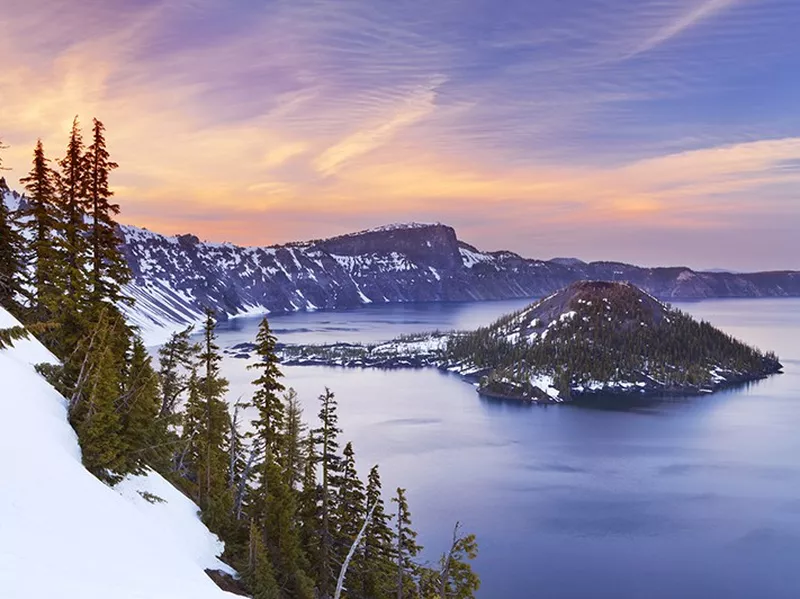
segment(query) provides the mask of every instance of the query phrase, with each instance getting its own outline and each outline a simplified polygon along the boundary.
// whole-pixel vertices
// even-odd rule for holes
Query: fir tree
[[[303,549],[311,564],[315,566],[317,572],[319,568],[321,548],[321,534],[322,528],[321,505],[322,489],[317,480],[317,466],[319,462],[319,455],[316,450],[317,438],[314,431],[310,431],[304,440],[304,467],[301,491],[299,497],[299,513],[301,541]]]
[[[321,482],[320,530],[317,584],[322,597],[330,597],[338,573],[335,568],[336,514],[336,497],[341,481],[342,464],[338,451],[338,434],[342,431],[338,427],[337,405],[333,392],[326,388],[324,393],[319,398],[321,405],[319,415],[321,426],[313,431],[316,437],[316,443],[320,446]]]
[[[442,599],[474,599],[474,593],[480,588],[480,579],[473,571],[469,562],[477,557],[478,548],[475,534],[461,535],[460,530],[460,523],[456,523],[453,534],[453,540],[449,552],[443,555],[440,561],[440,568],[437,598]]]
[[[70,422],[77,432],[84,464],[89,471],[102,480],[116,483],[126,472],[126,446],[122,431],[122,420],[117,409],[117,403],[122,394],[122,379],[123,363],[117,349],[119,340],[127,331],[113,315],[104,312],[86,337],[80,341],[76,350],[61,370],[62,394],[69,398],[69,412]]]
[[[414,588],[414,575],[416,571],[416,566],[413,560],[423,548],[416,543],[417,534],[411,527],[411,515],[405,495],[405,489],[397,488],[397,496],[391,500],[397,504],[395,527],[395,538],[396,546],[395,553],[397,570],[396,571],[396,582],[395,586],[397,599],[411,596]]]
[[[127,448],[126,454],[127,460],[126,471],[142,474],[147,465],[164,467],[165,461],[164,454],[158,450],[166,444],[168,435],[164,420],[158,418],[160,393],[157,373],[153,369],[150,357],[141,339],[136,337],[133,343],[123,383],[123,392],[119,407],[122,420],[122,435]]]
[[[360,584],[357,588],[361,589],[360,597],[375,599],[387,599],[392,596],[392,592],[395,588],[395,569],[393,565],[394,545],[394,533],[391,527],[391,516],[386,513],[385,506],[382,496],[382,486],[378,466],[374,466],[370,471],[366,489],[366,505],[370,507],[375,506],[371,519],[368,524],[364,540],[364,549],[361,563],[357,563],[357,570],[360,574]]]
[[[125,258],[120,249],[122,241],[117,232],[115,217],[120,211],[119,205],[110,201],[114,193],[109,188],[109,174],[119,166],[110,159],[104,135],[105,127],[96,117],[93,122],[92,135],[92,142],[85,155],[87,170],[85,177],[88,213],[91,218],[90,238],[91,242],[91,289],[93,301],[106,301],[110,303],[118,303],[122,298],[121,288],[130,280],[131,274]]]
[[[17,317],[22,317],[23,306],[20,300],[25,294],[23,286],[25,245],[24,240],[19,230],[19,224],[16,219],[16,214],[5,204],[5,195],[10,191],[4,178],[0,176],[0,305]]]
[[[227,442],[230,425],[230,415],[223,399],[229,383],[220,374],[219,366],[221,359],[215,340],[215,321],[213,311],[207,311],[199,362],[201,376],[192,378],[186,409],[183,436],[187,444],[186,462],[189,469],[189,479],[194,482],[194,496],[203,513],[205,522],[215,531],[219,531],[227,524],[232,512],[232,491],[228,479],[228,466],[229,460]]]
[[[86,236],[87,229],[84,217],[86,213],[86,165],[84,144],[78,121],[77,115],[73,121],[65,157],[59,161],[60,173],[57,179],[60,203],[63,215],[63,236],[62,240],[66,273],[66,297],[76,302],[85,299],[87,294],[86,267],[88,256],[88,250]]]
[[[55,241],[60,225],[60,215],[55,196],[55,176],[44,153],[42,142],[39,140],[35,148],[32,167],[27,177],[20,179],[26,190],[27,207],[22,214],[29,236],[34,267],[32,284],[34,291],[33,320],[40,322],[46,322],[51,320],[57,309],[59,299],[63,291],[60,287],[62,269],[59,265],[59,257]]]
[[[253,437],[257,439],[265,454],[275,455],[280,449],[280,435],[284,422],[284,405],[278,394],[285,389],[278,379],[283,376],[278,367],[278,361],[275,351],[276,340],[270,330],[268,321],[265,317],[260,324],[256,340],[255,352],[259,357],[259,361],[249,366],[248,369],[259,369],[262,374],[252,383],[257,387],[251,401],[257,410],[258,418],[252,421]],[[260,467],[262,484],[266,473],[267,460],[265,459]]]
[[[313,582],[306,573],[308,566],[303,550],[297,520],[297,507],[295,495],[289,486],[282,469],[273,454],[268,450],[266,461],[265,487],[260,490],[266,495],[266,507],[264,519],[264,533],[280,587],[288,590],[291,597],[313,599]]]
[[[159,414],[160,418],[169,418],[174,415],[181,397],[189,388],[189,374],[200,347],[190,342],[190,337],[194,327],[191,326],[184,330],[173,334],[159,349],[159,376],[161,387],[161,403]]]
[[[285,417],[282,441],[281,457],[288,484],[291,489],[298,489],[303,477],[305,466],[305,454],[304,445],[307,426],[303,421],[303,410],[296,392],[291,388],[284,394],[285,412]]]
[[[248,555],[248,562],[245,577],[254,599],[280,599],[280,593],[274,570],[263,540],[261,531],[252,521],[249,532]]]
[[[352,443],[348,441],[343,451],[342,469],[336,505],[336,517],[339,551],[346,553],[359,531],[362,525],[367,512],[367,507],[365,503],[365,495],[364,486],[357,473]]]

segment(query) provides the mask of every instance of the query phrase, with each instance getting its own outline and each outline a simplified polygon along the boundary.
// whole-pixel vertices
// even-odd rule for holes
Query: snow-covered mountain
[[[717,297],[800,296],[800,272],[740,274],[695,272],[687,268],[642,268],[620,263],[555,259],[550,261],[527,259],[508,251],[484,252],[459,240],[453,228],[442,224],[411,224],[392,225],[327,239],[267,247],[250,247],[202,242],[192,234],[168,237],[130,226],[122,227],[126,254],[135,278],[128,291],[138,301],[129,316],[146,329],[195,322],[205,306],[212,307],[223,316],[255,312],[276,312],[353,307],[367,303],[486,300],[545,296],[577,280],[629,281],[662,299],[695,299]]]
[[[156,473],[127,478],[114,488],[107,487],[83,467],[76,435],[67,420],[66,400],[35,371],[33,364],[56,360],[39,342],[31,338],[0,351],[0,465],[4,476],[0,496],[0,595],[5,599],[51,599],[55,597],[80,597],[84,599],[221,599],[235,596],[221,591],[203,570],[228,569],[217,558],[224,546],[199,520],[197,506]],[[19,323],[0,307],[0,328],[16,327]]]

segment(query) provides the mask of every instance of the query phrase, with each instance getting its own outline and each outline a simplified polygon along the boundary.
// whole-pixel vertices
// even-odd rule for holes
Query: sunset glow
[[[40,136],[51,159],[61,155],[75,113],[86,126],[94,115],[106,122],[110,150],[120,166],[112,181],[126,222],[166,233],[191,232],[210,240],[260,245],[333,235],[396,221],[438,221],[454,226],[463,240],[486,249],[509,249],[531,257],[573,256],[650,264],[749,269],[800,268],[800,61],[796,31],[800,30],[800,5],[790,0],[615,0],[467,2],[271,1],[254,2],[123,0],[74,2],[4,0],[0,18],[0,138],[11,147],[3,154],[12,188],[28,170],[34,142]]]

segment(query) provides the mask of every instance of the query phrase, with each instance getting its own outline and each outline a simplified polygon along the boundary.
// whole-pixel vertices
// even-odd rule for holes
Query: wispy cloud
[[[279,0],[235,6],[216,0],[64,3],[12,1],[0,14],[0,54],[8,59],[0,73],[0,136],[13,147],[3,155],[16,176],[26,172],[35,138],[42,136],[50,153],[61,153],[72,116],[105,120],[113,153],[122,166],[114,180],[128,218],[141,224],[254,243],[324,235],[332,225],[340,230],[406,218],[451,221],[483,245],[541,255],[539,240],[548,239],[548,249],[569,242],[577,253],[601,255],[599,230],[613,231],[614,244],[631,234],[628,252],[637,253],[633,232],[654,228],[697,231],[696,243],[660,249],[666,261],[696,250],[708,230],[732,248],[742,225],[780,213],[782,223],[800,222],[786,198],[797,172],[784,166],[799,158],[800,119],[791,100],[799,91],[785,74],[800,67],[795,49],[800,7],[786,0],[640,0],[578,0],[569,3],[477,0],[379,4],[362,0]],[[765,80],[785,82],[770,92]]]

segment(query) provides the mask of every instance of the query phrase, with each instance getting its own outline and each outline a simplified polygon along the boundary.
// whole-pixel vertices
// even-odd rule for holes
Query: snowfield
[[[67,421],[66,402],[33,368],[33,364],[56,360],[41,344],[31,338],[0,352],[0,468],[4,474],[0,494],[0,597],[7,599],[216,599],[235,597],[219,589],[204,572],[204,568],[227,569],[217,558],[223,545],[198,519],[196,506],[156,473],[129,478],[113,489],[100,482],[82,467],[77,437]],[[0,308],[0,328],[15,326],[19,323]],[[139,491],[159,496],[164,502],[149,503]]]

